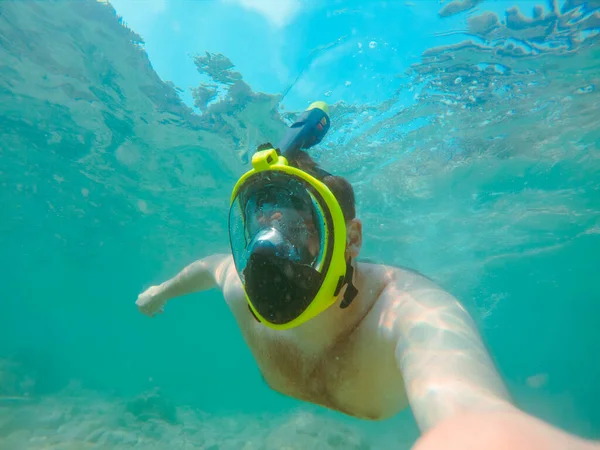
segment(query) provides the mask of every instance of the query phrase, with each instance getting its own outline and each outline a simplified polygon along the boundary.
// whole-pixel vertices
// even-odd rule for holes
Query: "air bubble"
[[[139,211],[145,214],[148,214],[149,210],[149,209],[146,202],[143,200],[138,200],[137,205]]]

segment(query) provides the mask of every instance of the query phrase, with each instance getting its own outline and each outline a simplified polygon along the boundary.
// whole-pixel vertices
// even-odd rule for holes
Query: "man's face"
[[[313,257],[317,256],[319,252],[320,240],[319,234],[314,222],[313,217],[311,212],[290,207],[275,206],[272,208],[266,208],[262,209],[258,217],[258,221],[261,226],[272,226],[281,230],[296,245],[304,246]]]

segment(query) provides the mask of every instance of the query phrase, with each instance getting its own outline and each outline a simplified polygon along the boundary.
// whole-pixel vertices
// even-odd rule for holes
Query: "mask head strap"
[[[353,277],[354,269],[351,263],[351,259],[349,257],[346,263],[346,273],[345,277],[344,282],[347,286],[342,302],[340,304],[340,308],[343,309],[347,308],[352,302],[359,292],[353,283]]]

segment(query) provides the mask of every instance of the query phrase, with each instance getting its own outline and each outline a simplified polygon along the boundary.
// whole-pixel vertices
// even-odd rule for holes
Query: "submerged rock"
[[[27,398],[35,385],[35,382],[31,376],[27,374],[22,365],[12,360],[0,359],[0,400],[3,403],[8,403],[12,401],[18,403],[19,399],[23,400]]]
[[[152,419],[159,419],[172,424],[177,424],[177,411],[175,405],[161,394],[159,389],[154,389],[144,393],[127,403],[126,409],[140,420],[145,421]]]

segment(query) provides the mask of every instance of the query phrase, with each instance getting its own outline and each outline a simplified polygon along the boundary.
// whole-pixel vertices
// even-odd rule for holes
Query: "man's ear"
[[[355,218],[346,223],[347,236],[346,237],[346,253],[345,255],[346,259],[351,258],[353,259],[357,257],[359,253],[362,246],[362,224],[360,220]]]

